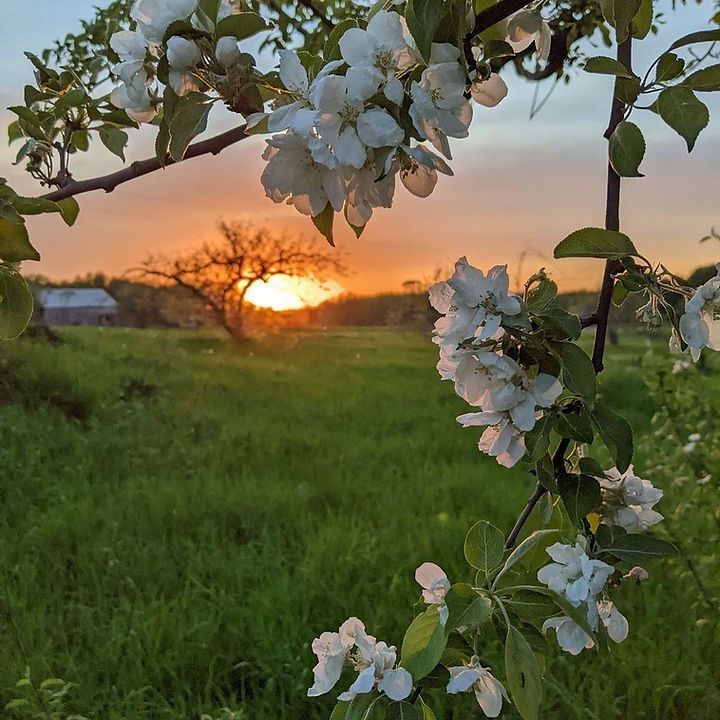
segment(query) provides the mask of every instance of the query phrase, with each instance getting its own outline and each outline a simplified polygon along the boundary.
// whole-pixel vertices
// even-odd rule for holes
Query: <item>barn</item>
[[[36,316],[47,325],[74,326],[82,325],[91,326],[100,326],[115,325],[117,321],[118,303],[104,288],[50,288],[36,291]]]

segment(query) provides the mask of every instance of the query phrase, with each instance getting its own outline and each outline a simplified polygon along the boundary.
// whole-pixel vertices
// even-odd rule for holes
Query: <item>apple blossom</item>
[[[350,618],[342,625],[337,633],[326,632],[312,642],[312,649],[319,661],[313,669],[314,684],[308,691],[308,696],[314,697],[330,692],[340,678],[344,667],[349,666],[358,671],[358,676],[347,691],[338,696],[340,700],[350,700],[357,695],[371,692],[375,688],[384,693],[392,700],[398,701],[407,698],[412,691],[413,682],[410,673],[403,668],[396,667],[396,648],[367,634],[364,624],[356,618]]]
[[[399,173],[401,181],[408,191],[418,197],[424,198],[429,196],[436,186],[438,179],[438,172],[451,176],[453,172],[447,163],[439,156],[429,150],[423,145],[412,147],[403,145],[398,151]]]
[[[280,53],[279,75],[284,87],[289,91],[290,103],[277,104],[268,117],[268,128],[270,132],[278,132],[287,129],[307,137],[311,132],[318,116],[318,110],[311,101],[310,96],[321,78],[331,73],[342,65],[342,61],[334,61],[326,64],[311,84],[306,70],[295,52],[283,49]]]
[[[610,638],[614,643],[621,643],[627,638],[629,631],[628,621],[610,600],[594,601],[587,603],[586,609],[587,615],[586,621],[590,629],[596,632],[601,622]],[[550,617],[543,623],[542,632],[546,633],[548,629],[555,629],[558,643],[562,650],[574,656],[579,654],[585,649],[592,649],[595,645],[595,641],[574,620],[567,616]]]
[[[551,47],[552,32],[549,26],[537,10],[522,9],[508,18],[506,29],[506,40],[516,53],[523,51],[534,43],[538,59],[543,62],[548,59]]]
[[[382,178],[378,178],[378,173],[370,159],[362,169],[345,168],[346,188],[346,214],[348,222],[355,227],[363,227],[372,216],[374,208],[383,207],[387,208],[391,207],[394,195],[395,185],[395,175],[391,173]]]
[[[451,585],[444,571],[434,563],[426,562],[417,568],[415,574],[415,580],[421,586],[423,599],[428,604],[435,604],[440,606],[439,614],[441,623],[445,625],[449,616],[449,612],[445,602],[445,597]]]
[[[716,265],[717,275],[699,287],[691,298],[686,301],[685,312],[680,318],[679,327],[682,338],[689,347],[694,360],[698,359],[702,348],[707,347],[713,350],[720,350],[720,264]]]
[[[241,55],[237,40],[234,36],[225,36],[218,39],[216,46],[216,50],[215,55],[218,62],[226,69],[233,67],[238,64]]]
[[[181,97],[200,88],[200,82],[196,75],[191,71],[195,69],[202,59],[200,51],[196,44],[192,41],[179,36],[172,36],[167,43],[167,59],[170,67],[169,72],[169,84],[177,95]]]
[[[350,28],[343,35],[339,42],[341,55],[348,65],[347,75],[348,85],[354,94],[371,96],[382,89],[387,99],[397,105],[402,105],[404,94],[404,87],[396,75],[406,69],[415,62],[406,38],[401,16],[394,12],[380,11],[371,18],[365,30],[358,28]]]
[[[336,211],[342,210],[345,197],[342,172],[338,167],[332,168],[315,162],[305,139],[296,134],[289,133],[281,135],[274,135],[269,139],[263,157],[268,163],[260,178],[268,196],[276,203],[286,200],[300,212],[314,217],[323,211],[329,202]]]
[[[480,412],[460,415],[456,420],[464,427],[486,426],[486,429],[479,440],[478,447],[481,452],[495,458],[499,465],[509,468],[513,467],[522,459],[526,451],[525,441],[522,433],[513,423],[508,413],[492,412]]]
[[[373,95],[367,88],[359,89],[351,85],[347,77],[331,75],[320,78],[310,94],[311,101],[320,113],[315,126],[316,131],[325,144],[330,147],[341,165],[353,167],[359,169],[366,165],[368,148],[398,147],[404,139],[404,132],[389,112],[381,107],[366,107],[366,101]]]
[[[161,43],[168,28],[173,22],[184,20],[194,13],[198,5],[198,0],[136,0],[131,10],[131,16],[137,23],[137,29],[152,43]]]
[[[465,666],[455,667],[449,667],[450,678],[446,690],[448,694],[455,694],[473,691],[479,705],[486,717],[493,718],[498,717],[501,711],[503,698],[508,699],[504,686],[490,673],[490,669],[482,666],[478,657],[474,655],[469,664]]]
[[[474,101],[483,106],[491,108],[496,106],[508,95],[508,89],[506,84],[499,74],[492,72],[488,78],[483,79],[476,73],[473,79],[470,88],[471,95]]]
[[[112,104],[119,108],[125,109],[130,117],[137,122],[149,122],[155,117],[156,113],[151,92],[153,77],[149,76],[147,69],[148,42],[142,34],[134,31],[121,31],[111,35],[110,44],[111,48],[117,53],[121,62],[111,67],[111,73],[121,80],[121,84],[113,89],[110,98]]]
[[[601,512],[603,519],[613,525],[620,526],[629,533],[639,533],[663,520],[663,516],[652,508],[663,498],[663,492],[653,486],[651,482],[635,475],[633,466],[631,464],[625,473],[621,473],[615,468],[608,470],[600,481],[603,503]]]
[[[466,77],[465,72],[457,60],[460,51],[450,44],[433,45],[433,54],[430,65],[423,71],[419,82],[413,81],[411,85],[412,103],[409,110],[409,114],[418,133],[433,144],[446,158],[452,158],[447,137],[462,138],[467,137],[473,114],[472,107],[465,97],[466,85]]]
[[[593,600],[602,589],[610,576],[614,571],[613,567],[601,561],[589,558],[582,544],[578,543],[574,546],[556,542],[545,550],[554,562],[542,567],[537,574],[537,579],[551,590],[564,597],[572,604],[577,607],[583,602]]]

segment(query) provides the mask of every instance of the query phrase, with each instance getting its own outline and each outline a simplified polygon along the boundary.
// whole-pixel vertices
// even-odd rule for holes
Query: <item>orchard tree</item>
[[[181,255],[172,257],[162,256],[150,257],[134,272],[144,278],[153,279],[186,289],[208,309],[214,320],[238,342],[246,340],[245,318],[248,291],[257,284],[278,276],[310,278],[320,281],[327,279],[327,273],[343,274],[346,268],[337,252],[317,247],[312,239],[287,235],[275,235],[266,228],[256,228],[245,222],[223,223],[219,224],[220,240],[206,243]]]
[[[639,178],[647,146],[640,126],[647,113],[656,115],[692,149],[710,117],[702,95],[720,90],[718,14],[708,26],[678,38],[646,67],[633,63],[633,46],[654,31],[655,0],[603,0],[596,2],[501,0],[381,0],[368,8],[340,0],[287,3],[232,3],[225,0],[138,0],[117,3],[43,58],[29,56],[36,69],[36,87],[28,87],[10,132],[30,173],[51,190],[39,198],[20,198],[6,184],[1,188],[2,334],[20,333],[32,306],[15,263],[38,258],[29,240],[23,216],[56,211],[70,224],[78,213],[77,195],[118,185],[172,164],[220,150],[253,134],[268,134],[262,183],[270,200],[289,203],[312,221],[331,243],[337,214],[361,235],[377,207],[391,207],[398,182],[420,198],[431,195],[440,174],[451,175],[451,142],[469,137],[474,111],[496,106],[508,92],[500,73],[509,62],[530,78],[559,75],[580,56],[577,40],[598,34],[613,50],[582,61],[585,72],[615,77],[609,124],[605,226],[571,231],[555,248],[555,258],[597,258],[604,266],[596,310],[585,318],[563,311],[554,302],[559,288],[542,271],[529,277],[519,294],[511,294],[505,265],[482,272],[460,257],[451,277],[432,286],[429,299],[441,316],[435,328],[440,374],[469,406],[458,423],[483,430],[477,447],[504,468],[524,464],[533,479],[534,491],[507,534],[485,519],[472,526],[464,542],[467,575],[451,580],[437,564],[421,563],[416,574],[421,596],[399,650],[369,634],[360,619],[350,618],[335,632],[323,632],[311,645],[317,659],[310,695],[337,694],[333,720],[434,719],[431,707],[435,693],[473,693],[483,713],[493,718],[510,702],[524,720],[538,719],[542,701],[547,634],[554,634],[561,649],[574,656],[605,641],[624,642],[631,626],[613,600],[619,584],[647,580],[646,562],[676,553],[663,534],[658,506],[664,494],[633,465],[633,431],[601,384],[610,308],[635,293],[644,299],[637,320],[653,328],[669,327],[670,351],[697,359],[704,348],[720,350],[720,272],[696,289],[687,286],[619,228],[622,179]],[[156,156],[97,179],[75,179],[70,161],[97,137],[122,159],[129,130],[148,122],[157,129]],[[215,103],[243,116],[244,122],[222,135],[196,142]],[[259,32],[278,52],[278,69],[265,73],[257,67],[245,41]],[[578,342],[587,329],[595,330],[591,355]],[[108,95],[104,85],[107,65],[116,84]],[[487,660],[501,652],[505,664],[489,669]],[[334,689],[348,673],[357,675],[340,691]],[[298,53],[285,47],[294,41],[304,42]]]

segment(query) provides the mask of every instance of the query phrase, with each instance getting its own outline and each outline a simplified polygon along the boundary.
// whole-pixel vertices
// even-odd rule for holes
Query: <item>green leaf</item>
[[[589,457],[584,457],[579,459],[579,469],[582,474],[600,478],[605,478],[605,472],[599,462],[593,458]]]
[[[535,468],[538,481],[545,489],[552,493],[557,493],[557,482],[556,482],[554,465],[549,454],[547,454],[537,462]]]
[[[386,720],[421,720],[421,719],[418,709],[412,704],[405,701],[394,702],[389,705],[385,716]]]
[[[681,75],[685,67],[685,60],[672,53],[666,53],[659,58],[656,70],[656,82],[666,82],[675,79]]]
[[[16,338],[25,330],[32,316],[34,305],[33,297],[24,279],[20,273],[6,266],[0,266],[0,339],[7,340]]]
[[[677,40],[670,46],[669,51],[688,46],[688,45],[707,42],[716,42],[720,41],[720,29],[712,29],[714,30],[709,30],[694,32],[684,36]]]
[[[498,582],[501,577],[506,573],[524,557],[528,554],[534,551],[537,546],[551,535],[555,535],[559,532],[555,529],[546,529],[544,530],[537,530],[533,532],[516,547],[507,559],[501,570],[495,578],[494,585]]]
[[[551,308],[539,316],[547,336],[556,340],[579,339],[582,331],[580,317],[561,308]]]
[[[486,521],[479,521],[469,530],[466,536],[464,546],[464,552],[467,562],[473,567],[484,572],[487,576],[501,563],[504,552],[505,536],[498,528]]]
[[[632,22],[640,10],[642,4],[642,0],[601,0],[601,7],[606,20],[616,29],[617,39],[618,43],[622,43],[629,36]]]
[[[709,124],[709,112],[707,106],[698,99],[690,88],[682,86],[676,86],[662,90],[657,100],[657,110],[664,122],[679,134],[686,141],[689,153],[693,149],[699,134]]]
[[[630,563],[641,564],[653,559],[665,557],[672,557],[677,555],[677,548],[670,543],[648,534],[626,534],[614,537],[610,546],[602,548],[604,552],[608,552],[622,560]]]
[[[405,15],[409,30],[415,41],[419,51],[425,61],[429,63],[432,42],[438,29],[445,10],[442,3],[435,0],[407,0]]]
[[[331,714],[329,720],[345,720],[350,703],[345,701],[338,701]]]
[[[593,401],[596,393],[596,374],[590,358],[582,348],[572,343],[553,343],[552,348],[558,356],[562,363],[561,381],[565,388],[591,402]]]
[[[611,297],[613,303],[616,307],[620,307],[629,295],[630,291],[623,282],[618,280],[614,284]]]
[[[426,703],[421,696],[419,699],[420,704],[420,708],[422,715],[422,720],[437,720],[436,714],[432,710]]]
[[[440,622],[438,606],[431,606],[428,610],[417,616],[410,625],[404,636],[401,652],[402,665],[413,677],[416,682],[431,672],[438,663],[444,651],[447,640],[444,628]]]
[[[505,665],[508,689],[516,708],[523,720],[537,720],[540,706],[542,701],[542,680],[536,656],[526,639],[515,627],[509,626],[507,634],[505,648]]]
[[[720,64],[716,64],[711,66],[703,68],[691,74],[682,81],[682,85],[688,87],[697,92],[711,92],[720,90]]]
[[[627,420],[613,411],[603,403],[597,402],[592,414],[601,438],[616,462],[616,467],[621,473],[626,471],[632,461],[633,453],[633,431]]]
[[[554,252],[555,259],[578,257],[589,257],[611,259],[618,259],[626,256],[637,255],[637,250],[628,236],[623,233],[600,228],[588,227],[576,231],[570,234],[557,245]]]
[[[35,215],[47,213],[59,213],[60,209],[57,203],[41,198],[34,198],[15,196],[10,201],[20,215]]]
[[[79,205],[77,201],[74,197],[69,197],[57,202],[62,217],[67,226],[73,226],[76,221],[80,211]]]
[[[558,285],[553,281],[548,279],[544,279],[528,293],[526,303],[528,310],[534,313],[538,313],[542,311],[557,297],[558,291]]]
[[[597,56],[588,59],[583,69],[588,73],[597,74],[610,75],[618,77],[633,78],[635,77],[631,71],[626,68],[623,64],[616,59],[604,56]]]
[[[583,528],[583,521],[587,515],[599,506],[601,502],[601,489],[598,480],[594,477],[571,474],[565,474],[557,479],[560,495],[569,517],[575,526],[579,528]]]
[[[635,39],[645,39],[651,31],[654,14],[653,0],[642,0],[640,8],[632,23],[632,34]]]
[[[225,17],[217,23],[216,32],[217,37],[233,36],[240,41],[244,40],[260,32],[270,29],[269,25],[261,16],[256,13],[250,12],[242,12]]]
[[[206,129],[209,114],[212,104],[204,93],[192,92],[177,100],[175,111],[168,124],[170,137],[169,153],[176,162],[182,160],[191,141]]]
[[[329,245],[333,247],[335,246],[333,234],[333,227],[335,215],[332,205],[328,202],[323,211],[319,214],[311,218],[315,226],[318,230],[326,239]]]
[[[125,148],[128,142],[128,134],[121,130],[111,126],[102,126],[99,131],[99,136],[101,141],[106,148],[124,162],[125,160]]]
[[[365,720],[370,710],[372,703],[378,698],[371,693],[366,693],[362,694],[356,695],[348,705],[345,711],[344,720]]]
[[[459,627],[465,627],[474,628],[482,625],[489,620],[492,615],[492,602],[484,595],[478,594],[470,585],[463,583],[457,583],[450,588],[445,598],[446,605],[448,609],[448,619],[445,626],[445,632],[448,634]]]
[[[36,261],[40,260],[40,256],[36,249],[30,243],[27,229],[24,224],[12,223],[4,219],[0,218],[0,258],[7,262],[14,263],[26,260],[32,260]]]
[[[543,586],[530,585],[524,586],[515,587],[516,592],[521,590],[533,593],[538,593],[551,599],[560,610],[582,628],[585,633],[592,637],[594,633],[587,622],[586,613],[582,608],[577,608],[572,605],[562,596],[555,593],[548,588]]]
[[[646,149],[646,144],[642,133],[638,126],[628,121],[621,121],[610,137],[609,148],[610,161],[616,173],[621,177],[644,177],[639,171],[639,167],[644,157]]]
[[[591,420],[587,410],[583,407],[573,411],[563,412],[559,414],[556,418],[554,426],[555,431],[562,437],[568,438],[585,443],[592,443],[594,436],[594,432]]]
[[[545,619],[556,613],[556,605],[551,599],[541,594],[530,592],[526,590],[520,590],[513,593],[510,600],[505,601],[509,608],[519,617],[526,620]]]
[[[633,106],[636,102],[639,96],[641,89],[640,79],[636,78],[629,79],[627,78],[619,77],[616,79],[615,90],[615,97],[628,106]]]

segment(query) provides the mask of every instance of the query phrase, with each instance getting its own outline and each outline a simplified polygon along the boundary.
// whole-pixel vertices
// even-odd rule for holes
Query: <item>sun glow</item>
[[[249,289],[247,295],[247,301],[259,308],[267,308],[277,311],[293,310],[316,306],[325,301],[340,294],[344,290],[340,284],[332,280],[320,283],[312,278],[296,278],[283,275],[271,277],[267,282],[258,282]]]

